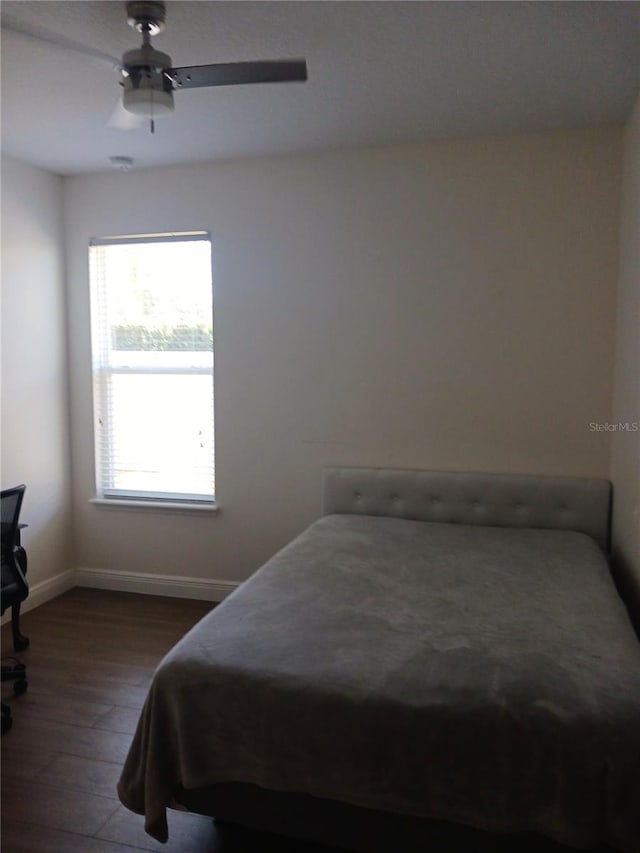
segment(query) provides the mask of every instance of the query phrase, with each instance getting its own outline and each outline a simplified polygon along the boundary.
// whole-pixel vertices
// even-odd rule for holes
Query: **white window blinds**
[[[97,497],[162,501],[213,502],[215,497],[213,366],[213,317],[210,239],[205,232],[184,234],[127,236],[92,240],[89,248],[90,264],[96,483]]]

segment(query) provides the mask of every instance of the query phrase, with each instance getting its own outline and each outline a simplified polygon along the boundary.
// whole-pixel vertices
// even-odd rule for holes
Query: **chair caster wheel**
[[[28,683],[26,679],[20,679],[22,680],[15,681],[13,687],[14,693],[17,695],[21,695],[25,693],[28,687]]]

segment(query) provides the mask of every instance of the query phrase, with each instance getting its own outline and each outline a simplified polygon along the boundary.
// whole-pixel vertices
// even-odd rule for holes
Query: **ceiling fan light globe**
[[[144,88],[125,90],[123,93],[123,105],[124,109],[133,114],[147,118],[159,118],[170,115],[174,110],[174,104],[172,92],[155,89]]]

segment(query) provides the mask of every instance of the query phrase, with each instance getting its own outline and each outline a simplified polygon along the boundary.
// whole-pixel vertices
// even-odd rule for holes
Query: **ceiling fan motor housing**
[[[172,66],[170,56],[149,46],[143,47],[126,52],[123,57],[123,106],[128,112],[147,117],[160,117],[174,111],[173,90],[173,81],[164,71]]]

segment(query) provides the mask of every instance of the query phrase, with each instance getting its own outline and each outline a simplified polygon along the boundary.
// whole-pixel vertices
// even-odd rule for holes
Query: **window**
[[[213,312],[210,238],[204,231],[185,234],[125,236],[92,240],[89,249],[90,265],[96,485],[97,498],[212,505],[215,497],[213,366]]]

